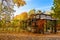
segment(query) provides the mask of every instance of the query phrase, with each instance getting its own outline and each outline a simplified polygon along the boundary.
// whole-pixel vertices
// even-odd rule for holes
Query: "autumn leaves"
[[[18,8],[20,6],[24,6],[26,4],[25,1],[21,0],[13,0],[14,3],[17,4]]]

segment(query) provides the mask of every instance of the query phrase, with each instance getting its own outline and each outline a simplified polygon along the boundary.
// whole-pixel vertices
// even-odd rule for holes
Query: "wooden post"
[[[54,20],[55,24],[54,22],[55,25],[54,28],[55,32],[54,30],[55,34],[57,32],[56,27],[56,22],[57,24],[56,20]]]

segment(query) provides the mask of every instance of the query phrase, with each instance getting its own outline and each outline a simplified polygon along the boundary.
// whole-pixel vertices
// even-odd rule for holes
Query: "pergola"
[[[34,27],[35,29],[39,29],[39,32],[41,29],[41,32],[46,33],[48,32],[49,33],[56,33],[56,19],[52,18],[52,16],[50,15],[45,14],[41,13],[42,14],[34,14],[31,20],[27,20],[31,22],[27,22],[30,23],[30,25],[29,23],[30,27]],[[49,31],[50,31],[51,32],[49,32]]]

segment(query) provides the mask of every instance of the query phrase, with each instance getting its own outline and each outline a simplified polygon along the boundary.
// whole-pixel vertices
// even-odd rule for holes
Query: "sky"
[[[18,8],[19,7],[14,6],[14,10],[16,10],[16,12],[14,12],[14,15],[17,15],[22,13],[23,12],[27,12],[32,9],[34,9],[44,11],[49,11],[53,5],[53,0],[24,0],[26,1],[26,5],[23,6]]]

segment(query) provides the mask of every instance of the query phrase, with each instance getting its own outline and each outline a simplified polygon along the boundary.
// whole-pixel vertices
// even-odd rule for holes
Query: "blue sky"
[[[14,9],[15,10],[17,11],[13,14],[17,15],[21,13],[26,11],[27,12],[32,9],[40,10],[45,11],[46,11],[50,10],[53,5],[53,0],[24,0],[26,1],[26,5],[22,6],[24,7],[19,7],[19,8],[15,6]]]

